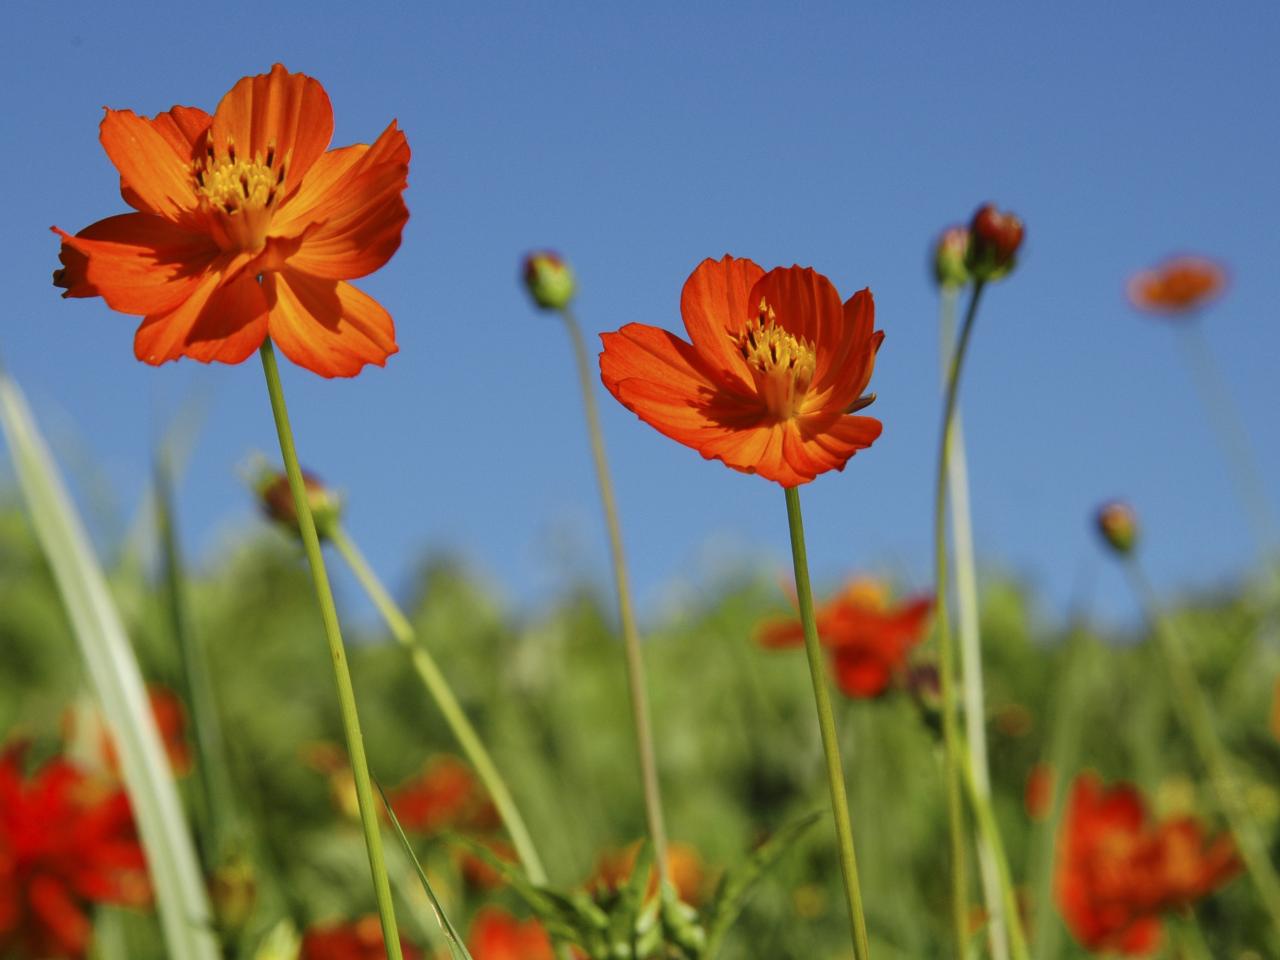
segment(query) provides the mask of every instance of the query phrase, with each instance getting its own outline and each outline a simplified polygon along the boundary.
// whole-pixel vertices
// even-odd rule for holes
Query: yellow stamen
[[[220,156],[212,144],[208,146],[205,157],[194,164],[193,173],[197,193],[204,207],[214,214],[214,222],[220,227],[218,241],[224,249],[256,251],[264,245],[273,210],[282,193],[286,172],[284,160],[277,163],[275,144],[269,144],[264,157],[260,155],[250,159],[238,157],[234,141],[229,138]]]
[[[778,324],[775,312],[762,298],[755,320],[748,321],[735,343],[753,375],[758,390],[768,409],[780,418],[788,418],[795,415],[812,381],[816,366],[814,345],[796,337]]]

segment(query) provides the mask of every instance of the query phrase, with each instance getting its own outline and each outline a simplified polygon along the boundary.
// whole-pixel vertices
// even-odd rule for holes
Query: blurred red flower
[[[387,952],[379,918],[374,914],[349,923],[339,923],[314,926],[305,933],[298,960],[386,960]],[[401,936],[401,948],[405,960],[420,960],[424,954]]]
[[[136,358],[156,365],[185,356],[204,362],[241,363],[270,337],[292,361],[325,377],[356,375],[368,363],[382,364],[396,349],[392,318],[376,301],[347,282],[379,269],[398,248],[408,213],[401,196],[407,181],[409,146],[393,120],[374,144],[327,150],[335,125],[330,100],[318,81],[275,64],[270,73],[241,79],[221,100],[213,116],[195,107],[177,106],[150,119],[126,110],[107,110],[99,131],[102,145],[120,174],[123,199],[137,211],[100,220],[73,236],[55,228],[64,241],[54,282],[70,297],[101,296],[113,310],[144,317],[133,342]]]
[[[701,905],[706,881],[706,870],[700,855],[692,845],[680,843],[671,843],[667,845],[666,858],[667,875],[680,901],[693,906]],[[642,844],[640,840],[623,848],[607,851],[599,857],[593,874],[586,885],[589,889],[598,889],[611,892],[619,890],[630,882]],[[653,897],[657,892],[657,873],[651,869],[645,897]]]
[[[140,906],[149,902],[151,894],[144,854],[139,844],[126,794],[119,787],[90,777],[65,760],[53,759],[27,779],[21,769],[23,746],[10,747],[0,758],[0,955],[43,959],[83,957],[93,929],[88,909],[94,903]]]
[[[536,919],[520,921],[497,907],[485,907],[479,911],[472,923],[467,944],[474,960],[554,960],[553,946],[547,932]]]
[[[921,596],[891,607],[884,587],[876,581],[865,578],[850,579],[842,591],[818,609],[816,615],[819,637],[830,653],[835,680],[842,692],[851,697],[866,698],[879,696],[887,690],[895,674],[904,668],[911,649],[922,640],[932,605],[932,599]],[[759,629],[757,637],[762,646],[773,649],[803,646],[803,627],[798,619],[766,621]]]
[[[1151,953],[1160,945],[1163,912],[1190,904],[1227,882],[1241,869],[1233,841],[1224,835],[1208,842],[1199,823],[1190,818],[1178,818],[1155,824],[1149,822],[1141,794],[1133,787],[1122,783],[1106,790],[1097,776],[1086,772],[1074,780],[1066,816],[1059,834],[1055,883],[1058,904],[1069,929],[1082,945],[1094,951],[1112,951],[1135,956]]]
[[[1168,259],[1155,267],[1135,273],[1128,282],[1127,291],[1131,303],[1140,310],[1173,316],[1189,314],[1215,299],[1225,290],[1227,279],[1226,271],[1221,265],[1204,256],[1185,255]]]
[[[487,830],[498,826],[500,822],[495,808],[469,766],[458,758],[450,755],[439,755],[428,759],[420,773],[389,792],[390,805],[406,831],[428,834],[447,829],[472,830]]]
[[[811,269],[794,267],[765,271],[750,260],[725,256],[721,261],[703,260],[684,285],[680,310],[692,344],[659,327],[634,323],[602,336],[601,371],[603,383],[624,406],[665,435],[739,471],[758,474],[789,488],[802,484],[831,469],[842,470],[853,453],[870,446],[882,431],[879,420],[851,414],[872,402],[863,393],[869,382],[883,333],[873,331],[875,305],[868,289],[859,292],[843,305],[831,281]]]
[[[93,703],[81,703],[71,707],[64,713],[63,732],[67,752],[96,772],[101,771],[119,778],[119,760],[113,739],[101,713]],[[184,705],[175,693],[160,685],[148,685],[147,692],[152,713],[173,773],[178,777],[190,773],[192,762],[191,750],[186,737],[186,713]]]
[[[487,861],[468,849],[457,847],[454,856],[465,881],[472,887],[482,890],[495,890],[505,885],[506,881],[502,873]],[[480,838],[476,841],[489,850],[491,854],[503,862],[515,865],[519,862],[517,853],[514,847],[502,838]]]

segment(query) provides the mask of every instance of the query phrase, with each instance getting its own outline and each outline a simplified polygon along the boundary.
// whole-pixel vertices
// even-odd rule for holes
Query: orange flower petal
[[[748,302],[753,312],[763,298],[776,313],[778,323],[791,334],[815,346],[815,382],[821,382],[831,362],[832,354],[842,345],[844,326],[843,306],[837,290],[829,280],[812,269],[795,266],[771,270],[757,281],[750,291]]]
[[[704,361],[697,349],[665,329],[632,322],[614,333],[600,335],[606,349],[600,356],[602,380],[610,390],[623,380],[638,378],[659,383],[687,392],[690,397],[711,396],[716,388],[711,376],[704,370]]]
[[[803,646],[804,636],[803,627],[800,621],[792,619],[778,619],[765,622],[758,628],[756,636],[757,642],[767,649],[783,649]]]
[[[892,676],[892,670],[881,658],[863,650],[838,650],[832,656],[833,675],[839,689],[847,696],[858,698],[878,697],[888,689]]]
[[[401,195],[406,187],[410,151],[403,133],[392,123],[371,147],[359,145],[324,153],[306,176],[297,194],[282,208],[279,225],[273,224],[273,231],[283,235],[306,232],[300,249],[289,261],[295,269],[329,279],[352,279],[367,275],[382,266],[399,247],[408,212]]]
[[[108,109],[100,126],[100,140],[107,154],[120,173],[123,193],[141,212],[155,214],[175,222],[189,222],[198,205],[190,163],[191,157],[179,153],[171,136],[157,128],[154,123],[128,110],[118,111]]]
[[[829,469],[843,470],[847,462],[857,451],[868,448],[882,433],[882,423],[874,418],[850,415],[837,415],[834,419],[827,417],[804,417],[799,419],[796,435],[804,455],[812,463],[825,464],[819,472]],[[797,451],[796,460],[802,459]]]
[[[65,297],[101,296],[113,310],[139,315],[167,312],[189,297],[219,251],[208,236],[188,232],[159,216],[135,212],[111,217],[91,225],[73,237],[54,227],[64,241],[60,257],[64,265],[54,282],[66,288]]]
[[[748,384],[753,380],[741,355],[733,348],[733,343],[758,304],[751,303],[749,298],[752,287],[765,273],[754,261],[726,256],[719,261],[706,259],[694,270],[682,289],[681,312],[686,329],[694,346],[706,358],[709,367],[725,375],[729,384]]]
[[[143,117],[161,137],[171,145],[175,153],[188,162],[194,159],[197,149],[212,121],[211,115],[198,108],[178,105],[150,119]],[[147,205],[146,201],[121,178],[121,194],[126,203],[143,212],[159,213]]]
[[[307,75],[290,73],[280,64],[275,64],[270,73],[242,78],[221,100],[215,112],[210,134],[213,145],[220,151],[232,142],[238,154],[248,158],[266,157],[269,147],[274,147],[276,156],[284,160],[286,175],[284,189],[286,195],[294,190],[327,147],[333,135],[333,115],[329,99],[320,83]]]
[[[397,351],[392,318],[376,301],[346,282],[325,280],[287,269],[263,276],[263,286],[270,306],[269,335],[291,361],[325,377],[354,376],[367,364],[385,365],[386,358]]]
[[[247,253],[233,257],[222,255],[201,277],[187,299],[170,311],[147,316],[135,335],[135,356],[144,362],[157,365],[185,356],[201,359],[214,359],[218,349],[217,345],[201,344],[214,330],[229,331],[254,322],[253,308],[241,289],[222,295],[219,290],[225,281],[229,284],[238,277],[250,257]],[[231,308],[246,309],[246,314],[222,315],[219,311]],[[229,351],[228,355],[236,355],[238,347]]]

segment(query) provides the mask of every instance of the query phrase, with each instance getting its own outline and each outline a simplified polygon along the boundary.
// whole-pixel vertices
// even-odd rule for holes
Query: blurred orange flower
[[[830,653],[834,676],[840,689],[850,697],[865,698],[879,696],[887,690],[895,674],[904,667],[911,649],[922,640],[932,605],[932,599],[921,596],[891,607],[882,584],[866,578],[850,579],[842,591],[818,609],[816,616],[819,637]],[[773,649],[803,646],[803,626],[798,619],[770,620],[760,626],[757,637],[762,646]]]
[[[119,760],[113,739],[99,710],[91,703],[80,703],[68,708],[63,717],[63,735],[67,751],[91,769],[119,777]],[[177,776],[183,776],[190,772],[192,763],[191,750],[186,737],[186,713],[184,705],[175,693],[160,685],[148,685],[147,692],[152,713],[173,773]]]
[[[546,931],[536,919],[520,921],[497,907],[485,907],[478,912],[471,926],[467,944],[469,950],[475,960],[555,960],[552,944]]]
[[[661,433],[735,469],[794,487],[832,469],[841,470],[854,453],[871,445],[883,429],[877,419],[850,415],[870,403],[874,396],[864,397],[883,332],[873,332],[874,304],[869,290],[860,291],[844,304],[828,279],[810,269],[794,267],[765,271],[750,260],[725,256],[721,261],[703,260],[684,285],[680,310],[692,344],[659,327],[634,323],[602,336],[601,371],[604,384],[621,403]]]
[[[241,79],[222,99],[212,117],[199,108],[178,106],[149,120],[127,110],[107,110],[100,129],[101,144],[120,174],[123,199],[137,211],[103,219],[72,236],[54,227],[64,241],[54,282],[70,297],[101,296],[112,309],[144,318],[133,343],[138,359],[155,365],[184,356],[205,362],[241,363],[270,337],[291,360],[325,377],[356,375],[367,362],[381,365],[396,349],[392,318],[377,302],[347,282],[380,268],[398,248],[408,213],[403,201],[410,151],[394,120],[374,143],[327,150],[334,127],[330,101],[318,81],[275,64],[270,73]]]
[[[488,862],[469,850],[460,847],[455,849],[455,859],[465,880],[470,886],[482,890],[495,890],[505,885],[506,881],[502,873]],[[476,840],[500,860],[513,865],[518,863],[518,855],[514,847],[505,840],[490,837]]]
[[[692,845],[680,843],[669,843],[666,852],[666,864],[668,877],[680,900],[694,907],[702,903],[706,879],[706,871],[701,857]],[[606,852],[599,857],[593,874],[586,884],[587,888],[613,892],[619,890],[630,882],[642,844],[640,840],[623,848]],[[657,875],[651,866],[650,876],[645,897],[653,897],[657,892]]]
[[[470,768],[459,758],[449,755],[439,755],[428,759],[420,773],[391,791],[388,798],[397,818],[407,832],[432,833],[447,829],[484,830],[498,826],[500,822],[495,808]]]
[[[1128,282],[1127,291],[1131,303],[1140,310],[1169,315],[1187,315],[1215,299],[1224,291],[1227,278],[1225,269],[1213,260],[1200,256],[1186,255],[1168,259],[1156,267],[1136,273]]]
[[[1188,905],[1221,886],[1240,870],[1233,840],[1224,835],[1207,842],[1200,825],[1190,817],[1149,824],[1143,799],[1136,789],[1123,783],[1106,790],[1097,776],[1087,772],[1076,778],[1058,840],[1058,858],[1055,881],[1058,904],[1069,929],[1081,944],[1092,951],[1113,951],[1133,956],[1149,954],[1159,946],[1162,932],[1161,912]]]
[[[0,755],[0,956],[76,958],[83,956],[93,929],[87,908],[92,902],[139,906],[149,902],[151,893],[144,854],[138,842],[127,796],[118,786],[93,779],[65,760],[56,759],[44,765],[35,775],[25,779],[21,769],[22,746],[14,746]]]
[[[376,915],[369,915],[350,923],[340,923],[314,926],[305,933],[298,960],[384,960],[387,956],[385,941],[379,919]],[[405,960],[420,960],[424,955],[401,936],[401,948]]]
[[[1046,762],[1034,764],[1027,777],[1024,792],[1024,805],[1030,819],[1039,822],[1047,820],[1052,812],[1055,784],[1055,773],[1052,765]]]

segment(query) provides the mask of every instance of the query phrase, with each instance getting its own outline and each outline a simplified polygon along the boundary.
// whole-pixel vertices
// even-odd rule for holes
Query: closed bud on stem
[[[1104,542],[1117,554],[1123,556],[1130,554],[1136,544],[1138,536],[1138,526],[1135,511],[1126,503],[1117,500],[1105,503],[1098,510],[1096,516],[1096,526]]]
[[[966,264],[970,243],[970,234],[967,227],[956,225],[945,229],[936,242],[933,254],[933,269],[935,281],[940,288],[952,290],[965,286],[970,280],[970,274]]]
[[[254,485],[263,511],[269,519],[299,534],[298,516],[287,475],[282,472],[264,470]],[[303,478],[309,505],[317,532],[321,539],[327,539],[340,521],[342,505],[341,498],[336,492],[325,486],[317,476],[304,469]]]
[[[228,933],[235,934],[240,932],[251,915],[256,904],[257,894],[256,874],[252,862],[240,854],[233,856],[215,870],[209,884],[210,896],[219,926]]]
[[[1013,269],[1016,263],[1016,254],[1023,241],[1024,229],[1022,222],[1016,215],[999,211],[994,204],[987,203],[975,212],[970,224],[970,240],[966,262],[970,274],[975,280],[988,281],[1001,279]]]
[[[524,281],[530,295],[539,308],[549,310],[560,310],[569,305],[576,293],[576,283],[573,272],[567,262],[554,252],[545,250],[531,253],[525,258],[523,273]]]

